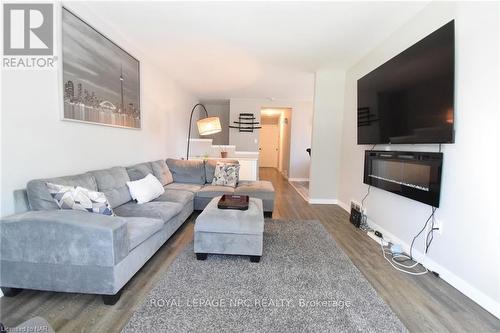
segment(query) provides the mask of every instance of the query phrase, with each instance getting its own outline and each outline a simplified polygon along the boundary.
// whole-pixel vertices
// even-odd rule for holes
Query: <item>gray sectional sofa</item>
[[[263,199],[264,212],[272,213],[274,202],[274,190],[272,184],[266,181],[241,181],[236,188],[211,185],[215,168],[216,160],[192,161],[168,159],[166,163],[174,181],[168,184],[162,174],[166,170],[165,160],[147,162],[128,167],[117,167],[93,171],[78,175],[29,181],[26,189],[16,195],[19,207],[25,207],[24,211],[0,220],[0,285],[5,296],[13,296],[24,289],[101,294],[106,304],[114,304],[119,298],[122,288],[191,215],[194,210],[201,210],[209,203],[211,198],[227,193],[243,194]],[[79,186],[104,193],[117,216],[108,216],[73,210],[60,210],[47,190],[46,182],[64,185]],[[126,182],[143,178],[150,173],[157,177],[164,186],[165,192],[152,202],[137,204],[130,196]]]

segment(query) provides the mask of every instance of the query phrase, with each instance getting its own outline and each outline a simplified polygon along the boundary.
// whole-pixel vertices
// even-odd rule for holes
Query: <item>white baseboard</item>
[[[338,205],[342,208],[349,213],[350,213],[350,206],[339,200],[338,199],[337,205]]]
[[[288,178],[288,181],[309,181],[309,178]]]
[[[413,256],[416,260],[424,265],[427,269],[438,273],[441,278],[489,312],[498,318],[500,318],[500,303],[496,301],[461,278],[427,256],[423,253],[417,250],[413,250]],[[409,253],[410,245],[405,242],[390,232],[368,218],[368,223],[370,227],[381,232],[384,236],[384,239],[389,240],[394,243],[400,244],[405,252]],[[349,206],[339,200],[338,205],[348,212],[350,212]]]
[[[338,200],[336,199],[331,199],[313,198],[309,198],[308,202],[311,204],[328,204],[332,205],[334,204],[338,204]]]

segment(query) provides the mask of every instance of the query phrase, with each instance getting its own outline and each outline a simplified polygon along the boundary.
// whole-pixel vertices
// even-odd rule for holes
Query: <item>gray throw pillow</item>
[[[49,183],[46,183],[49,192],[60,209],[78,210],[105,215],[114,215],[111,207],[104,193],[89,190],[79,186],[67,186]]]

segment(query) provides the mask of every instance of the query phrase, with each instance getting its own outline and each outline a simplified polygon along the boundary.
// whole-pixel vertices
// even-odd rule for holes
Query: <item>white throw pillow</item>
[[[137,201],[138,204],[146,203],[151,201],[157,198],[165,192],[164,188],[156,177],[149,173],[145,178],[135,181],[131,181],[127,182],[127,185],[132,198]]]

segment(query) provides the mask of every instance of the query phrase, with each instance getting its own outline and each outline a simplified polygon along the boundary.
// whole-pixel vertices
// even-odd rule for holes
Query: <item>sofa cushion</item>
[[[88,172],[95,177],[97,185],[99,191],[105,194],[112,208],[117,207],[132,200],[129,190],[126,184],[130,179],[126,170],[124,167],[115,167],[107,169],[99,170]]]
[[[265,200],[273,200],[275,195],[274,188],[271,182],[267,181],[240,181],[238,185],[235,189],[235,194],[242,195],[247,195],[251,197],[256,197]]]
[[[114,211],[117,216],[128,217],[144,217],[160,219],[166,222],[179,213],[182,209],[183,205],[179,203],[159,201],[155,201],[142,204],[138,204],[132,201],[118,207],[114,208]]]
[[[128,174],[131,181],[134,181],[145,178],[148,174],[154,174],[152,168],[151,163],[147,162],[143,163],[142,163],[127,167],[126,170]]]
[[[205,161],[205,172],[206,182],[211,184],[214,178],[215,170],[217,162],[222,162],[230,164],[239,164],[239,160],[215,159],[209,159]]]
[[[98,190],[96,181],[92,174],[83,174],[61,177],[31,180],[27,183],[27,194],[28,200],[31,210],[47,210],[60,209],[49,192],[46,183],[48,182],[61,185],[70,186],[79,186],[94,191]]]
[[[202,185],[206,183],[205,170],[205,165],[204,161],[196,160],[189,160],[167,159],[166,163],[173,176],[174,182],[198,184]]]
[[[211,198],[225,194],[233,194],[234,192],[234,188],[226,186],[214,185],[206,185],[200,189],[196,194],[197,197],[207,198]]]
[[[163,201],[181,203],[179,204],[185,205],[194,200],[195,193],[194,195],[194,193],[190,191],[180,190],[169,189],[165,189],[165,192],[160,196],[153,201]]]
[[[151,162],[150,161],[153,172],[153,175],[157,178],[163,186],[169,184],[173,182],[173,176],[166,163],[164,160],[160,160]]]
[[[139,217],[130,217],[126,218],[127,224],[126,223],[128,233],[129,243],[129,251],[130,251],[142,243],[155,233],[162,229],[164,225],[164,221],[160,219],[145,218]]]
[[[114,215],[114,214],[104,194],[104,193],[89,190],[79,186],[67,186],[50,183],[46,183],[49,192],[60,209],[79,210],[94,213],[105,215]]]
[[[199,191],[202,187],[202,185],[195,184],[177,183],[174,182],[163,187],[166,189],[177,190],[191,191],[189,192],[195,193]]]

